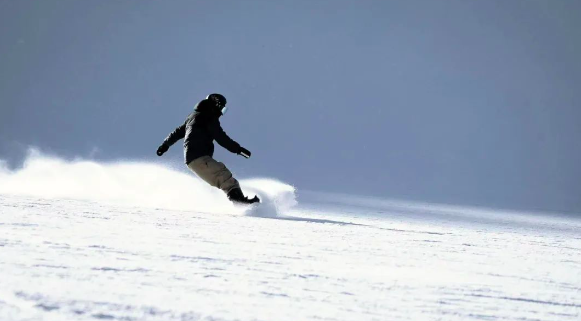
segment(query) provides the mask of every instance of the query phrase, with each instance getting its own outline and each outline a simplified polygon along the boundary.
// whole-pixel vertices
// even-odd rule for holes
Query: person
[[[188,168],[209,184],[224,191],[230,201],[240,204],[252,204],[260,201],[256,195],[252,200],[244,195],[237,180],[233,176],[230,170],[222,163],[217,161],[213,158],[214,148],[213,140],[229,151],[247,158],[251,157],[251,152],[229,137],[221,127],[219,118],[225,114],[227,110],[225,96],[213,92],[197,104],[193,112],[189,114],[184,123],[171,132],[157,150],[157,155],[162,156],[177,141],[184,138],[184,152],[185,162]]]

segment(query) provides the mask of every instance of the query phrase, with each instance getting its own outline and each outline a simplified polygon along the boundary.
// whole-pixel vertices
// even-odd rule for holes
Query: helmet
[[[222,95],[217,93],[214,93],[207,96],[206,99],[213,101],[217,106],[221,108],[225,106],[227,102],[226,98]]]
[[[226,113],[227,109],[226,105],[227,101],[225,97],[223,95],[216,93],[212,93],[205,98],[215,103],[216,107],[218,107],[223,116]]]

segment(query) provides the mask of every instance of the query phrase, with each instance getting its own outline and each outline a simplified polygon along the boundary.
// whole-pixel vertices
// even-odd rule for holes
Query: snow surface
[[[581,222],[574,218],[499,212],[409,203],[375,202],[343,196],[305,204],[295,204],[293,187],[268,179],[242,181],[245,189],[258,193],[266,200],[264,206],[246,210],[232,206],[219,191],[209,188],[186,171],[176,171],[153,164],[128,163],[104,164],[81,160],[69,161],[35,155],[18,171],[0,169],[0,320],[422,320],[581,320]]]

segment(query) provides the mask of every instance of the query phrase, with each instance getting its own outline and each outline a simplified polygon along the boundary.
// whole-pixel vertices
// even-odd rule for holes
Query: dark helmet
[[[206,98],[207,100],[212,101],[219,110],[222,115],[226,114],[227,109],[226,105],[227,101],[225,97],[223,95],[216,93],[215,93],[208,95]]]
[[[217,107],[221,108],[225,107],[225,106],[227,102],[226,98],[222,95],[217,93],[212,93],[205,98],[212,101],[216,104]]]

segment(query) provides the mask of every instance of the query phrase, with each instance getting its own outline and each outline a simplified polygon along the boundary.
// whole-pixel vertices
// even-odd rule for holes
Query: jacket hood
[[[207,99],[204,99],[197,104],[194,110],[197,112],[214,116],[219,117],[222,115],[220,110],[216,107],[214,102]]]

